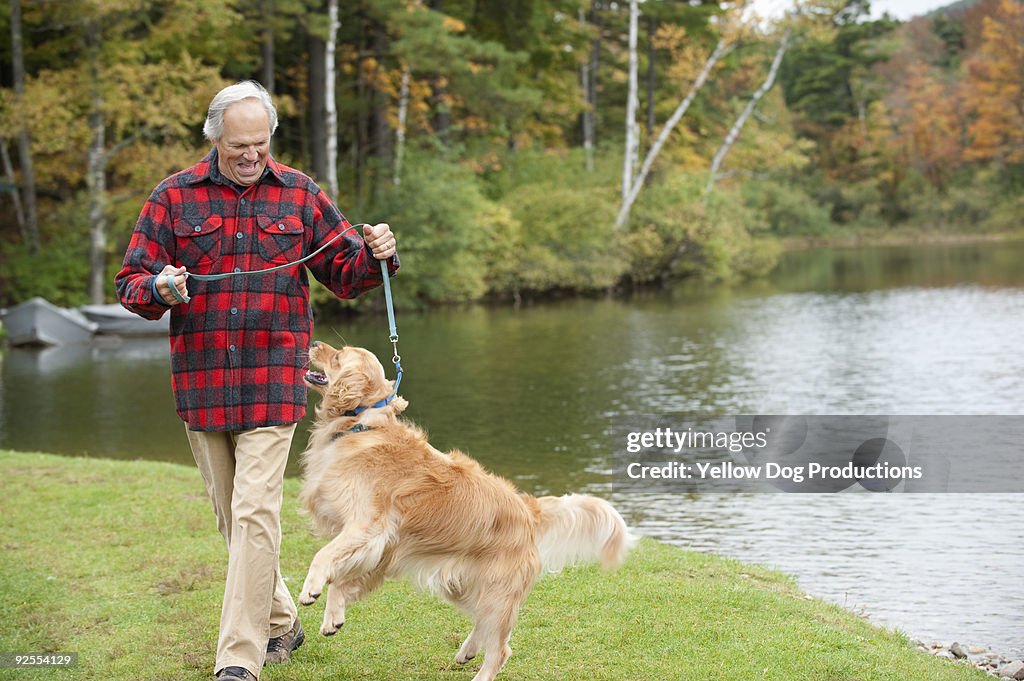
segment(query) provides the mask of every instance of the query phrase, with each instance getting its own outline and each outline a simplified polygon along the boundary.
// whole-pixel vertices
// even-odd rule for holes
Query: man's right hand
[[[187,278],[186,268],[168,265],[157,275],[156,290],[164,303],[170,306],[177,305],[188,300],[189,296],[186,284]],[[179,296],[175,295],[170,286],[166,275],[172,275],[174,284]]]

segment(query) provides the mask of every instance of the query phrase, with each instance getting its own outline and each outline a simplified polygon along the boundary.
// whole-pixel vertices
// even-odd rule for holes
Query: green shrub
[[[705,206],[703,196],[703,179],[699,174],[673,173],[650,187],[634,208],[628,245],[632,279],[640,283],[671,277],[694,277],[709,280],[729,280],[762,275],[774,266],[779,248],[753,238],[752,234],[764,228],[764,223],[758,221],[756,213],[739,200],[732,189],[716,189]]]
[[[62,205],[53,214],[43,217],[40,227],[42,240],[40,252],[34,255],[28,254],[20,242],[7,242],[0,245],[0,261],[3,265],[0,277],[0,305],[11,306],[38,295],[59,306],[74,307],[88,303],[89,256],[89,227],[87,219],[86,197],[84,193]]]
[[[487,267],[489,254],[495,249],[496,234],[510,229],[509,218],[481,193],[478,181],[472,172],[457,164],[422,153],[409,155],[401,183],[383,192],[379,204],[368,211],[367,222],[387,221],[396,232],[402,267],[400,274],[402,285],[395,290],[396,302],[408,305],[478,300],[487,290]]]
[[[519,244],[514,256],[515,268],[514,286],[518,289],[529,291],[544,291],[553,289],[598,290],[613,286],[627,269],[629,263],[624,257],[614,229],[615,203],[607,189],[569,186],[565,184],[530,183],[510,192],[501,202],[521,225]]]
[[[781,182],[773,180],[753,180],[742,185],[741,192],[744,202],[753,212],[753,217],[758,227],[775,235],[820,235],[826,233],[831,227],[830,212],[828,207],[819,203],[800,186],[793,182]]]

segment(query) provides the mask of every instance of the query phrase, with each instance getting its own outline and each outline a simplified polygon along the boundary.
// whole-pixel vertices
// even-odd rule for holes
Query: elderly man
[[[173,393],[229,554],[215,666],[217,679],[256,679],[265,662],[285,662],[304,639],[294,602],[279,573],[283,477],[295,425],[305,414],[306,390],[302,379],[312,328],[307,270],[339,297],[352,298],[380,284],[382,260],[396,271],[395,238],[387,223],[363,227],[362,236],[353,230],[331,242],[351,226],[324,192],[307,176],[274,160],[269,151],[278,116],[269,94],[252,81],[230,85],[213,97],[203,131],[214,147],[203,161],[160,182],[145,204],[115,282],[122,306],[151,320],[171,311],[170,338]],[[327,248],[302,264],[271,272],[251,273],[302,259],[328,243]],[[189,275],[209,275],[231,273],[218,280],[189,279]]]

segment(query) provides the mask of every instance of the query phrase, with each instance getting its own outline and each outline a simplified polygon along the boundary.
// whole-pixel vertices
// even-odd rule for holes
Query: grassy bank
[[[79,652],[81,661],[75,670],[0,670],[2,679],[210,679],[226,554],[196,470],[171,464],[64,458],[50,455],[0,451],[2,552],[0,556],[0,652]],[[986,679],[982,672],[916,652],[904,637],[872,626],[840,608],[806,597],[785,575],[732,561],[680,550],[645,540],[623,569],[614,573],[581,568],[541,580],[525,607],[512,639],[514,654],[501,677],[509,681],[532,679],[634,681],[729,679],[762,679],[826,681]],[[400,583],[391,583],[349,611],[347,626],[331,640],[317,635],[323,603],[299,610],[309,638],[290,665],[268,669],[261,678],[295,680],[348,679],[469,681],[480,661],[461,667],[451,661],[469,623],[447,606]],[[297,480],[286,484],[282,569],[295,596],[309,561],[319,545],[296,508]]]

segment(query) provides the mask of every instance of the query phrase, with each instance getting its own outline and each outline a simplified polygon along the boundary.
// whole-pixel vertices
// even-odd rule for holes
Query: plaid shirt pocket
[[[302,221],[296,216],[286,216],[275,218],[264,216],[258,216],[257,221],[262,233],[258,241],[259,255],[268,263],[282,264],[300,259],[302,255],[305,229]]]
[[[192,271],[199,273],[209,272],[210,267],[219,257],[221,250],[221,244],[223,220],[220,215],[213,215],[200,222],[181,219],[175,221],[173,228],[176,240],[176,256],[179,263]]]

